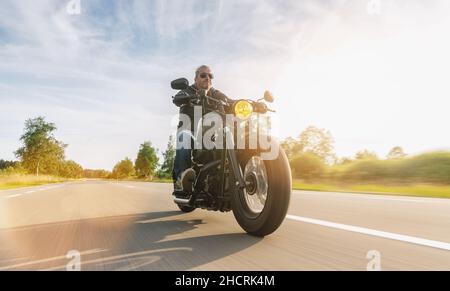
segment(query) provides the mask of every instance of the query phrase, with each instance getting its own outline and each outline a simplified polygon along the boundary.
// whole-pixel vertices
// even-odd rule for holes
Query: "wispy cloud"
[[[233,97],[259,97],[266,88],[271,89],[280,97],[276,105],[283,122],[282,135],[297,135],[303,128],[312,123],[329,128],[335,135],[338,150],[344,154],[371,141],[376,150],[385,150],[386,145],[376,144],[393,137],[393,132],[382,133],[389,125],[381,127],[365,109],[368,102],[390,101],[392,108],[400,109],[403,101],[383,98],[375,95],[388,93],[379,88],[357,102],[356,96],[366,94],[368,83],[357,71],[346,77],[355,79],[350,85],[337,68],[368,71],[358,64],[376,66],[382,74],[388,67],[407,66],[412,53],[395,64],[386,63],[405,53],[398,50],[408,45],[420,45],[420,41],[414,42],[414,31],[408,25],[421,30],[420,35],[433,44],[440,36],[449,13],[447,1],[428,1],[426,7],[420,7],[420,1],[382,1],[382,15],[371,16],[366,13],[366,1],[279,1],[267,0],[185,1],[179,0],[131,1],[81,0],[82,15],[68,15],[65,8],[68,1],[46,0],[6,0],[0,2],[0,107],[9,114],[0,114],[0,151],[2,158],[13,158],[12,152],[16,150],[24,119],[43,114],[59,126],[58,137],[70,144],[67,155],[87,167],[111,168],[116,161],[126,156],[134,157],[140,143],[149,139],[162,149],[171,130],[170,121],[177,110],[171,103],[172,90],[167,86],[172,79],[182,76],[192,78],[194,67],[204,63],[212,64],[217,76],[215,85]],[[426,149],[425,145],[414,147],[415,138],[396,140],[415,150]],[[385,78],[379,86],[402,93],[393,82]],[[432,70],[435,66],[426,64],[422,59],[426,54],[418,54],[416,60],[423,70]],[[435,48],[434,59],[446,63],[444,48]],[[433,135],[434,146],[448,145],[450,141]],[[409,80],[418,80],[413,75],[398,79],[403,89]],[[352,118],[341,118],[355,111],[358,127]],[[370,135],[364,132],[365,127],[373,131],[380,129],[380,133]],[[436,27],[440,33],[430,34],[431,27]],[[441,77],[437,76],[425,84],[432,84]],[[414,117],[399,111],[398,116]],[[366,62],[370,55],[376,61]],[[379,111],[383,105],[374,105]],[[376,45],[371,51],[369,43]],[[423,50],[430,49],[422,43]]]

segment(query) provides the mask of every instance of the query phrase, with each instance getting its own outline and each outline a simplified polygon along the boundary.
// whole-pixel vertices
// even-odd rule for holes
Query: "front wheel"
[[[287,157],[281,148],[278,157],[273,160],[262,160],[259,156],[241,157],[241,162],[243,169],[243,173],[247,186],[245,190],[236,190],[233,196],[232,203],[234,215],[240,226],[248,233],[252,235],[262,237],[270,234],[277,230],[285,218],[288,210],[291,195],[292,183],[291,172]]]

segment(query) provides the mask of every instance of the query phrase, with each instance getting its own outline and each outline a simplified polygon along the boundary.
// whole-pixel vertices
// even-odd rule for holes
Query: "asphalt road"
[[[368,266],[385,270],[450,270],[450,200],[337,193],[294,191],[288,217],[277,232],[265,238],[257,238],[244,234],[231,213],[218,213],[199,210],[189,214],[180,213],[173,203],[169,184],[125,183],[94,181],[78,182],[4,191],[0,191],[0,270],[65,270],[74,266],[78,258],[81,263],[81,270],[366,270]]]

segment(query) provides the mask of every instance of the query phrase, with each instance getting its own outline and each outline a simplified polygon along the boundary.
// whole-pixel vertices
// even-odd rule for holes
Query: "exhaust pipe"
[[[189,206],[190,204],[190,199],[175,198],[174,201],[177,204],[184,206]]]

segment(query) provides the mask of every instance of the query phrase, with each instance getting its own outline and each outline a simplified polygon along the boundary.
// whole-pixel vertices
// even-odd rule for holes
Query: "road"
[[[378,266],[383,270],[450,270],[450,200],[337,193],[298,191],[293,192],[287,219],[276,233],[262,239],[244,234],[231,213],[217,213],[197,210],[189,214],[180,213],[173,203],[170,193],[170,185],[132,182],[83,181],[4,191],[0,191],[0,270],[64,270],[79,258],[81,263],[81,270],[311,270],[366,270],[368,266]]]

